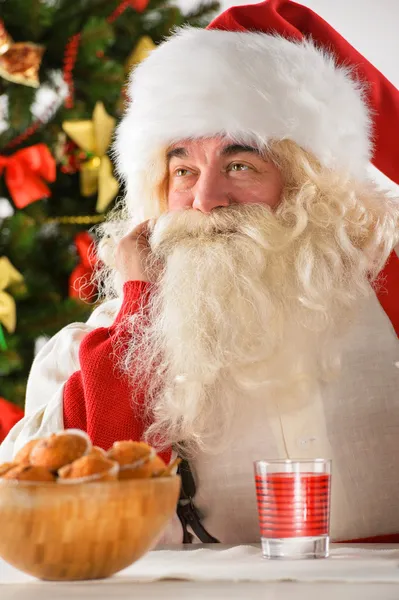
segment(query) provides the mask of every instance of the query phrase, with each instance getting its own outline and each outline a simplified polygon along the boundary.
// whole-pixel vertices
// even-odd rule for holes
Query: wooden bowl
[[[0,557],[12,565],[29,574],[47,580],[82,580],[108,577],[136,561],[155,545],[163,530],[175,512],[180,489],[180,476],[111,482],[63,485],[56,483],[35,483],[0,480]]]

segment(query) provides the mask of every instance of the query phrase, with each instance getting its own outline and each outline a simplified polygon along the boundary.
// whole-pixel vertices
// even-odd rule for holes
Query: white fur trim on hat
[[[349,70],[336,65],[334,58],[308,40],[298,42],[269,34],[184,28],[159,46],[134,72],[129,85],[130,104],[118,128],[114,149],[119,172],[127,185],[127,202],[133,217],[146,218],[160,214],[154,187],[165,170],[165,149],[177,140],[223,134],[238,140],[262,146],[272,139],[291,139],[316,156],[323,165],[335,169],[344,169],[355,177],[363,178],[371,156],[372,146],[370,137],[371,121],[361,84],[353,78]]]

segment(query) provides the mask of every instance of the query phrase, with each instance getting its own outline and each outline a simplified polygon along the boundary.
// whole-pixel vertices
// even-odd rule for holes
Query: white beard
[[[158,445],[183,444],[188,455],[199,448],[218,451],[228,443],[229,427],[236,410],[255,390],[276,384],[298,396],[319,378],[327,375],[336,358],[333,348],[337,335],[346,326],[356,300],[369,293],[368,273],[371,259],[347,239],[344,245],[337,234],[338,225],[321,229],[305,219],[293,222],[291,217],[258,205],[239,205],[215,210],[209,216],[192,210],[164,214],[157,220],[150,239],[154,263],[165,265],[145,312],[133,316],[132,323],[133,332],[124,365],[137,385],[140,377],[149,380],[148,405],[152,423],[147,432],[149,440],[156,439]]]

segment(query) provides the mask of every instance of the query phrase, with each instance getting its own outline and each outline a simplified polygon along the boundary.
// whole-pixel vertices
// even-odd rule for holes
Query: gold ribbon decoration
[[[0,326],[2,323],[9,333],[14,333],[16,326],[16,304],[14,298],[9,294],[3,291],[9,286],[15,283],[23,282],[23,277],[21,273],[15,269],[7,257],[3,256],[0,259]]]
[[[79,216],[64,216],[47,218],[45,221],[47,223],[54,223],[62,225],[88,225],[101,223],[106,218],[102,215],[81,215]]]
[[[3,22],[0,18],[0,76],[9,81],[20,84],[36,88],[39,87],[39,81],[38,74],[45,47],[29,42],[21,42],[15,43],[6,30]]]
[[[100,213],[105,211],[119,190],[119,185],[112,173],[112,164],[106,153],[111,141],[113,131],[115,127],[115,119],[106,113],[103,103],[97,102],[94,109],[92,120],[63,121],[62,128],[67,134],[79,147],[86,155],[86,159],[80,166],[80,188],[83,196],[90,196],[98,192],[96,211]]]

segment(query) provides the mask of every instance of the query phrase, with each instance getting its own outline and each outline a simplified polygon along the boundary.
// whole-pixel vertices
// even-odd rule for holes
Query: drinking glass
[[[331,461],[326,459],[280,459],[278,460],[259,460],[254,463],[256,491],[263,557],[271,559],[327,558],[329,553],[329,540],[331,473]]]

